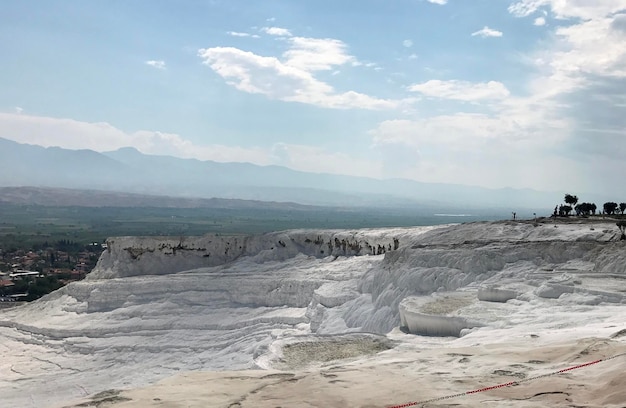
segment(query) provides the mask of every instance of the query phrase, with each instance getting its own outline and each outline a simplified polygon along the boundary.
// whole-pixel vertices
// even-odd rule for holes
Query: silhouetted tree
[[[562,211],[565,215],[569,216],[569,214],[572,210],[572,207],[568,205],[564,206],[562,206]]]
[[[622,216],[626,210],[626,203],[623,202],[619,204],[619,209],[620,209]]]
[[[573,207],[577,204],[578,200],[578,197],[574,195],[566,194],[565,195],[564,200],[566,204],[571,205],[569,206]]]
[[[583,203],[576,205],[575,209],[578,216],[579,215],[586,215],[595,214],[596,207],[595,204],[587,203]]]
[[[611,215],[615,213],[618,207],[618,204],[614,202],[607,202],[603,204],[603,206],[604,212],[609,215]]]

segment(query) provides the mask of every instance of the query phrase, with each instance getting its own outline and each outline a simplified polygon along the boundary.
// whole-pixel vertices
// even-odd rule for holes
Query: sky
[[[363,0],[357,1],[297,0],[133,0],[25,0],[0,2],[0,137],[30,144],[108,151],[131,145],[144,153],[229,162],[247,162],[263,165],[279,165],[303,171],[462,184],[495,188],[508,187],[555,191],[625,194],[626,150],[626,0]]]

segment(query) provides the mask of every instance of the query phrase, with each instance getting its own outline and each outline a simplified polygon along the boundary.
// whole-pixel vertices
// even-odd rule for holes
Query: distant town
[[[0,248],[0,303],[9,307],[9,303],[34,300],[71,282],[83,279],[94,267],[105,245],[96,242],[86,245],[81,244],[68,240],[60,240],[53,243],[46,242],[29,249],[17,248]]]

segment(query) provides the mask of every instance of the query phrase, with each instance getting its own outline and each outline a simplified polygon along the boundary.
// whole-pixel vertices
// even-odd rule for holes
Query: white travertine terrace
[[[94,271],[83,281],[73,283],[31,304],[0,312],[1,396],[8,406],[56,407],[71,400],[108,389],[143,386],[181,371],[270,368],[280,354],[273,345],[303,336],[372,332],[415,343],[395,328],[401,327],[404,332],[445,338],[423,337],[423,347],[443,347],[495,342],[518,336],[524,331],[589,335],[588,326],[603,336],[618,330],[625,303],[626,251],[617,229],[610,224],[536,224],[525,222],[493,222],[434,227],[394,228],[364,230],[295,230],[248,237],[215,236],[168,238],[126,237],[111,238]],[[610,321],[612,327],[598,332],[597,323]]]

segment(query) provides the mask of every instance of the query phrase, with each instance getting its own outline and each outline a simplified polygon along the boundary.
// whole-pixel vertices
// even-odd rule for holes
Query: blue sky
[[[0,137],[28,143],[105,151],[131,145],[148,154],[166,154],[197,159],[284,165],[298,170],[499,187],[529,187],[534,189],[600,192],[626,191],[621,177],[625,173],[626,91],[626,0],[475,0],[257,1],[221,0],[207,1],[25,1],[0,3]]]

